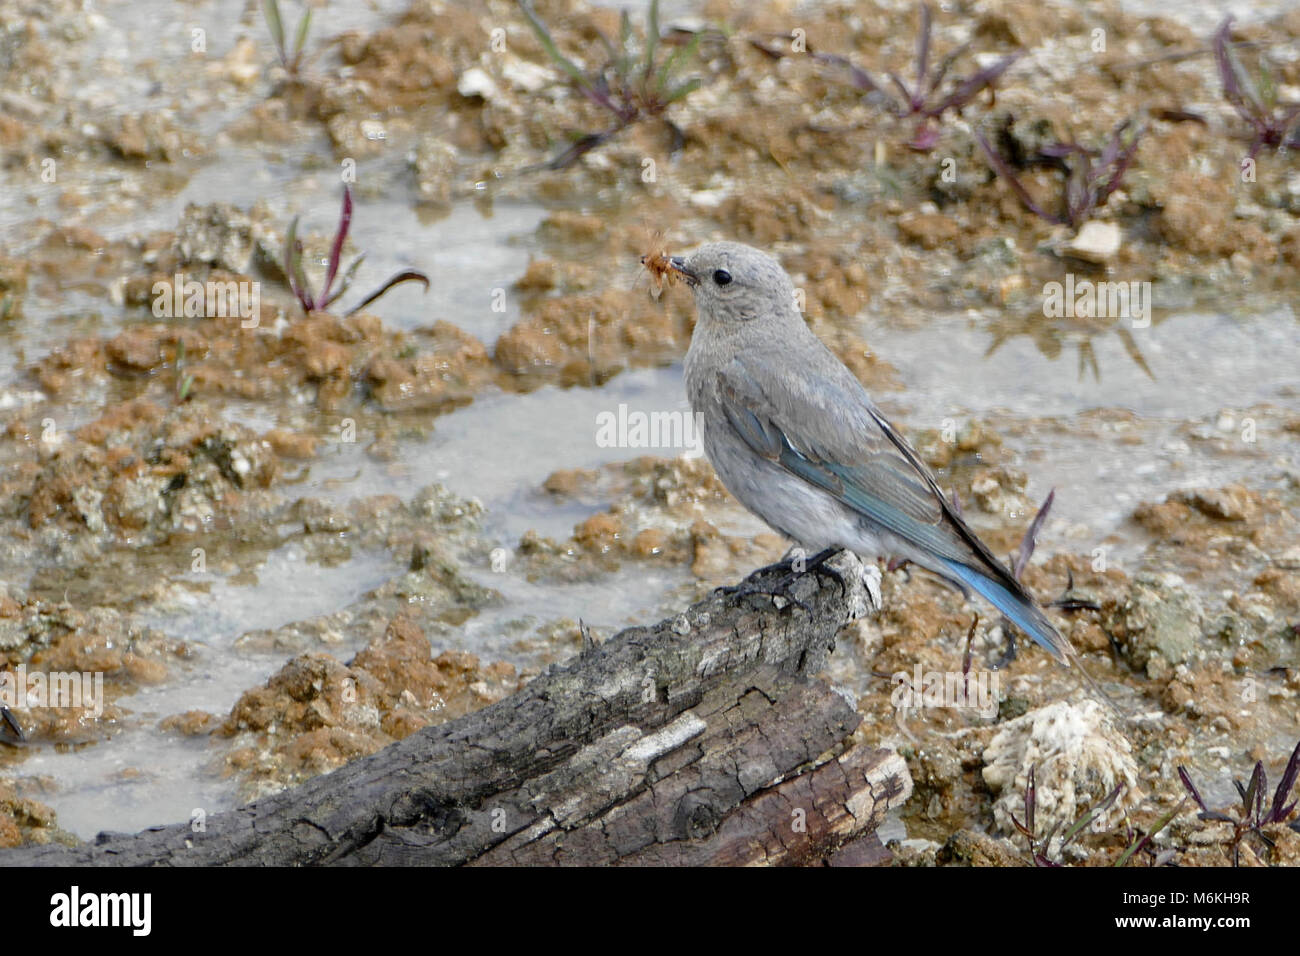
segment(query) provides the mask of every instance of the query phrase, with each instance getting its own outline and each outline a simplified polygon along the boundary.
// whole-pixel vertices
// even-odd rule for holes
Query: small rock
[[[366,119],[359,122],[359,130],[366,140],[373,142],[381,141],[387,139],[387,131],[385,126],[381,122],[371,119]]]
[[[963,829],[952,834],[937,854],[937,860],[946,865],[1018,867],[1025,865],[1025,861],[1008,842],[973,830]]]
[[[529,61],[509,56],[504,62],[501,69],[502,77],[509,82],[514,89],[527,93],[536,93],[553,81],[553,75],[547,68]]]
[[[283,457],[301,460],[310,459],[316,457],[319,439],[310,433],[299,432],[284,428],[273,428],[262,437],[278,455]]]
[[[641,531],[634,537],[632,544],[632,551],[637,557],[646,558],[661,554],[667,546],[667,537],[662,530],[655,528],[649,528]]]
[[[467,98],[480,98],[486,101],[494,101],[499,95],[499,89],[496,83],[486,71],[479,67],[471,67],[463,72],[460,76],[457,83],[457,90],[460,95]]]
[[[1116,801],[1089,824],[1093,832],[1102,832],[1115,826],[1144,800],[1138,785],[1138,767],[1129,743],[1104,706],[1089,698],[1076,702],[1061,701],[1030,712],[1007,723],[992,740],[983,753],[983,779],[999,796],[993,807],[995,822],[1002,833],[1017,833],[1010,815],[1022,817],[1029,770],[1034,767],[1036,792],[1036,828],[1040,837],[1055,826],[1060,834],[1088,809],[1103,800],[1118,784],[1125,786]]]
[[[1209,517],[1230,521],[1243,521],[1251,518],[1258,512],[1256,497],[1251,491],[1240,485],[1230,485],[1220,489],[1196,489],[1177,493],[1171,497],[1182,501]]]
[[[458,155],[455,147],[435,137],[426,137],[417,145],[412,160],[421,200],[439,203],[450,202],[457,169]]]
[[[952,243],[960,233],[960,227],[953,219],[938,213],[918,213],[898,219],[898,228],[901,236],[906,240],[920,246],[924,249],[930,250]]]
[[[981,510],[990,514],[1010,514],[1028,509],[1028,502],[1023,492],[1027,483],[1027,477],[1024,473],[1003,467],[981,469],[972,477],[971,493]]]
[[[182,264],[211,264],[232,273],[244,273],[252,257],[256,218],[228,203],[214,203],[206,206],[189,204],[182,216],[176,240],[176,250]]]
[[[208,71],[221,75],[233,83],[243,87],[251,86],[261,74],[262,64],[256,44],[249,37],[243,37],[237,41],[227,56],[210,67]]]
[[[1104,264],[1112,260],[1119,252],[1122,242],[1122,235],[1119,226],[1109,222],[1091,221],[1086,223],[1072,239],[1067,242],[1063,248],[1068,255],[1093,263]]]
[[[1125,653],[1135,666],[1151,669],[1158,659],[1174,665],[1187,662],[1194,652],[1202,634],[1203,609],[1198,599],[1187,588],[1182,578],[1174,574],[1141,574],[1133,581],[1129,594],[1111,616],[1107,627],[1122,643]]]

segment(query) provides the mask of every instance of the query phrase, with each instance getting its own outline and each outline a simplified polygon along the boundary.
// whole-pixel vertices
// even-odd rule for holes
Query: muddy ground
[[[1012,554],[1052,482],[1058,496],[1024,580],[1043,600],[1072,599],[1055,617],[1126,718],[1090,704],[1077,675],[1030,646],[995,672],[1008,638],[988,611],[907,567],[884,574],[884,611],[846,631],[827,677],[858,701],[861,739],[896,747],[908,760],[917,793],[887,831],[901,865],[1029,864],[1020,818],[1029,768],[1037,766],[1039,837],[1057,824],[1052,860],[1106,865],[1180,807],[1130,864],[1225,865],[1234,855],[1233,827],[1199,820],[1176,772],[1184,764],[1216,809],[1259,759],[1275,782],[1300,735],[1300,380],[1294,374],[1300,328],[1292,310],[1300,248],[1300,172],[1292,152],[1261,149],[1243,182],[1250,130],[1223,98],[1205,25],[1104,4],[972,1],[935,14],[935,55],[971,43],[955,73],[1024,50],[995,88],[940,120],[930,149],[909,148],[917,129],[816,54],[843,55],[877,76],[913,70],[917,9],[909,3],[707,3],[662,15],[665,49],[698,43],[679,71],[700,88],[560,169],[541,168],[612,117],[569,87],[514,4],[422,2],[345,15],[318,8],[300,72],[279,66],[257,3],[200,2],[152,45],[122,41],[153,29],[116,4],[90,15],[77,4],[0,2],[0,162],[5,172],[0,223],[0,663],[11,669],[103,673],[102,709],[14,708],[27,741],[0,745],[0,845],[78,838],[216,811],[290,785],[505,696],[582,643],[661,616],[783,554],[788,544],[744,513],[700,457],[595,447],[591,414],[638,396],[646,409],[680,409],[680,368],[695,310],[682,286],[656,291],[638,257],[725,237],[777,254],[806,297],[806,319],[900,424],[996,554]],[[982,157],[975,130],[1022,156],[1065,139],[1097,147],[1128,117],[1145,127],[1131,170],[1094,217],[1123,238],[1105,253],[1070,248],[1076,230],[1032,214]],[[371,256],[342,305],[305,314],[286,282],[284,249],[290,219],[302,213],[309,275],[321,287],[343,180],[354,190],[357,230],[343,257]],[[1045,316],[1044,288],[1065,277],[1152,284],[1151,320]],[[957,370],[945,398],[996,387],[1012,399],[937,401],[919,386],[955,331],[1029,367],[1023,386],[977,364]],[[899,706],[900,674],[960,672],[970,638],[975,671],[998,681],[995,707]],[[1241,20],[1232,35],[1269,55],[1281,99],[1300,99],[1300,12]],[[562,50],[589,64],[602,57],[597,33],[619,36],[617,12],[561,0],[535,5]],[[255,313],[157,315],[188,281],[258,283]],[[503,280],[483,264],[439,272],[435,253],[472,220],[515,265]],[[1300,835],[1277,824],[1240,844],[1241,863],[1296,863]],[[344,309],[402,265],[429,271],[437,306],[408,286],[349,316]],[[1181,315],[1231,315],[1246,343],[1244,360],[1212,332],[1188,337]],[[1062,208],[1063,172],[1041,165],[1018,170],[1027,190],[1051,212]],[[1058,834],[1117,786],[1120,796],[1067,848]]]

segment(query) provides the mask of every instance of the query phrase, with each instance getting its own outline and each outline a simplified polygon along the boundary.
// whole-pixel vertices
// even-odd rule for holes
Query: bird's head
[[[670,265],[693,289],[701,320],[725,323],[744,322],[767,316],[787,317],[796,314],[793,285],[778,262],[763,252],[740,243],[719,242],[704,245],[688,256],[670,258]]]

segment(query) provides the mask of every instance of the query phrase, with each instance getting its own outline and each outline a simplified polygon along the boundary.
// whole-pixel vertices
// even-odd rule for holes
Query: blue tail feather
[[[1068,644],[1037,607],[996,579],[970,566],[944,558],[944,564],[960,582],[976,592],[988,601],[1035,641],[1063,662],[1069,663]]]

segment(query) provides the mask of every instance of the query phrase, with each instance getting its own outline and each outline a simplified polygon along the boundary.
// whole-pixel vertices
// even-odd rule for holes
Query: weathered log
[[[717,593],[659,625],[627,629],[562,666],[553,667],[509,698],[453,722],[427,729],[301,786],[208,819],[201,832],[179,823],[132,834],[102,834],[90,845],[29,847],[0,853],[0,863],[12,865],[398,865],[879,863],[889,856],[872,834],[886,812],[910,796],[911,781],[904,763],[894,752],[847,744],[861,718],[843,697],[812,676],[824,665],[841,627],[879,602],[870,574],[851,554],[841,553],[827,563],[844,581],[820,571],[800,575],[783,590],[793,601],[756,592],[781,589],[777,571],[758,571],[737,593]]]

